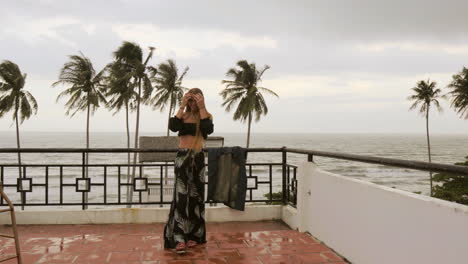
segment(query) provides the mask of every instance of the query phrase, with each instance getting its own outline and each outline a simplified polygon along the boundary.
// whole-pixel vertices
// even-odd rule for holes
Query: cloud
[[[0,32],[0,36],[4,34],[16,36],[22,40],[30,44],[34,44],[39,41],[55,41],[67,46],[78,48],[78,44],[65,35],[61,30],[71,26],[78,26],[83,31],[90,35],[95,32],[96,26],[93,24],[84,23],[74,17],[60,16],[43,18],[33,21],[25,17],[14,17],[14,23],[9,23],[9,27],[4,27]]]
[[[82,29],[89,35],[93,35],[95,33],[96,29],[96,25],[92,24],[87,24],[89,25],[82,25]]]
[[[124,40],[135,41],[145,50],[150,45],[158,48],[150,63],[154,66],[168,58],[174,58],[180,70],[189,65],[190,70],[184,81],[185,86],[203,88],[211,110],[216,114],[217,126],[222,132],[238,129],[238,123],[232,122],[232,113],[224,113],[219,94],[226,71],[241,59],[271,66],[260,85],[272,89],[280,95],[279,99],[269,95],[265,98],[270,108],[270,114],[254,127],[254,131],[279,131],[278,122],[285,121],[284,129],[295,131],[308,131],[320,127],[328,131],[355,131],[354,125],[372,130],[371,126],[380,126],[382,131],[403,131],[420,128],[414,120],[424,122],[416,113],[407,111],[411,103],[406,99],[417,81],[429,78],[436,81],[443,90],[453,74],[459,71],[468,60],[468,35],[466,30],[468,1],[456,0],[373,1],[369,0],[342,1],[338,0],[320,1],[218,1],[214,0],[184,1],[119,1],[112,6],[106,1],[93,1],[91,9],[89,3],[77,0],[67,1],[43,0],[39,1],[9,1],[0,10],[0,58],[15,61],[28,76],[27,84],[40,103],[38,118],[25,123],[29,128],[83,130],[82,120],[65,118],[62,101],[53,103],[58,90],[48,89],[69,55],[81,51],[93,61],[97,70],[112,60],[112,53]],[[441,129],[449,132],[466,131],[467,124],[448,111],[440,119]],[[93,117],[97,129],[108,130],[115,121],[104,114]],[[166,112],[160,114],[150,110],[147,115],[167,122]],[[315,115],[315,123],[305,124],[303,119],[313,119],[309,114]],[[151,131],[149,124],[155,124],[150,119],[146,130]],[[395,120],[394,124],[385,119]],[[404,125],[400,120],[408,120]]]
[[[394,76],[390,78],[386,76],[385,84],[382,80],[382,76],[374,75],[363,73],[335,73],[337,74],[303,75],[289,75],[271,79],[265,79],[260,85],[273,90],[282,98],[313,97],[331,98],[330,103],[332,103],[334,97],[365,96],[386,95],[393,94],[394,89],[385,89],[389,85],[402,86],[402,83],[406,83],[408,77]]]
[[[380,102],[405,101],[407,96],[411,94],[411,88],[415,86],[417,81],[430,79],[436,81],[439,88],[447,92],[445,88],[451,79],[451,73],[441,73],[419,74],[409,76],[396,74],[392,75],[388,74],[376,74],[357,72],[349,73],[324,74],[310,75],[285,75],[280,77],[270,78],[266,78],[258,85],[272,90],[278,94],[280,99],[287,98],[319,98],[325,104],[346,103],[358,105],[370,98],[373,100],[379,99]],[[183,85],[187,87],[200,87],[204,92],[206,97],[213,100],[220,96],[218,94],[224,87],[220,80],[212,79],[192,79],[186,78]],[[275,99],[274,96],[266,95],[267,98]]]
[[[468,54],[468,45],[444,44],[432,43],[422,42],[424,43],[414,42],[400,42],[377,42],[373,43],[359,44],[355,45],[356,48],[361,51],[382,53],[391,50],[397,50],[413,52],[432,52],[452,54]]]
[[[200,57],[203,51],[211,50],[222,47],[229,47],[241,50],[248,48],[260,48],[273,49],[277,47],[277,41],[268,36],[247,36],[239,33],[214,30],[197,30],[186,28],[166,29],[150,24],[119,24],[112,26],[112,30],[123,40],[135,41],[143,46],[152,46],[156,47],[159,53],[164,56],[175,56],[183,58],[192,58]]]

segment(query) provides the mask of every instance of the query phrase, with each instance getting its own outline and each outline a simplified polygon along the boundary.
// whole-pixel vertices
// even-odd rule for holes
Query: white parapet
[[[327,172],[320,169],[312,162],[304,162],[298,169],[298,196],[297,212],[299,231],[307,231],[353,263],[366,264],[413,264],[417,263],[432,264],[468,264],[468,206],[392,188]]]
[[[290,228],[297,230],[299,229],[299,218],[298,214],[297,209],[288,205],[282,207],[282,221],[286,223]]]
[[[162,208],[156,207],[154,208],[130,208],[108,209],[69,210],[62,210],[46,211],[42,210],[28,211],[15,210],[17,224],[21,225],[30,224],[104,224],[127,223],[163,223],[167,221],[169,212],[169,208]],[[205,212],[206,221],[214,222],[237,221],[252,221],[275,220],[281,219],[282,205],[246,205],[245,210],[241,211],[235,210],[228,207],[206,207]],[[10,216],[6,213],[0,214],[0,224],[10,224]]]

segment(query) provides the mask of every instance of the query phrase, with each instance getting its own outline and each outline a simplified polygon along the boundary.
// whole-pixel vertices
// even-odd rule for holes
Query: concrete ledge
[[[299,219],[297,209],[291,206],[287,205],[286,206],[282,206],[282,219],[291,229],[298,230],[299,228]]]
[[[16,211],[16,220],[18,225],[37,224],[105,224],[128,223],[157,223],[166,222],[169,214],[169,208],[121,208],[117,209],[101,209],[79,210],[32,211]],[[282,213],[282,205],[247,205],[244,212],[225,207],[205,207],[205,213],[206,221],[213,222],[240,221],[251,221],[274,220],[281,219]],[[0,215],[0,224],[10,224],[10,216],[7,212]]]
[[[226,207],[220,207],[206,208],[205,216],[207,221],[214,222],[240,221],[253,221],[274,220],[281,219],[281,212],[282,205],[254,205],[252,206],[245,206],[245,211],[240,211],[236,210]]]

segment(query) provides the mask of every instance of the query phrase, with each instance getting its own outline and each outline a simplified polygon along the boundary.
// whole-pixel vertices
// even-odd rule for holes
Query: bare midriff
[[[183,136],[179,136],[179,148],[185,149],[189,149],[200,150],[203,148],[203,137],[202,139],[198,141],[196,145],[194,145],[195,137],[196,136],[188,135],[181,135]]]

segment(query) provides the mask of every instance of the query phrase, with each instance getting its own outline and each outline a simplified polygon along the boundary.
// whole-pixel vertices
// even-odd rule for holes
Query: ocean
[[[286,147],[391,158],[422,161],[428,161],[426,141],[426,134],[292,134],[254,133],[251,137],[251,147]],[[349,177],[412,192],[420,192],[424,195],[430,195],[430,186],[428,172],[322,157],[314,157],[314,162],[323,170]],[[84,148],[86,144],[86,135],[82,132],[20,132],[21,148]],[[451,135],[433,134],[431,138],[432,162],[448,164],[463,161],[468,154],[468,135]],[[22,153],[22,164],[81,164],[81,154],[53,153],[40,154],[30,153]],[[126,148],[126,133],[100,132],[90,132],[90,148]],[[90,164],[97,163],[125,163],[127,159],[127,154],[92,153],[89,157]],[[224,146],[246,146],[246,133],[219,133],[212,135],[224,137]],[[250,153],[248,162],[281,162],[281,153]],[[58,199],[58,168],[50,168],[49,193],[51,202]],[[0,132],[0,148],[16,148],[16,132]],[[44,183],[45,168],[28,168],[27,175],[33,178],[33,183]],[[66,183],[74,183],[74,178],[81,177],[81,168],[67,168],[64,177]],[[18,168],[4,168],[5,183],[15,183],[18,176]],[[36,187],[32,193],[28,193],[28,201],[40,202],[44,200],[44,188]],[[268,166],[253,167],[252,175],[257,176],[259,181],[268,179]],[[281,190],[281,167],[275,167],[273,175],[274,192]],[[299,154],[288,154],[288,164],[298,165],[307,160],[307,156]],[[10,154],[0,153],[0,164],[17,163],[17,154]],[[90,169],[90,177],[96,177],[96,182],[102,181],[102,168]],[[144,175],[150,178],[156,178],[160,175],[156,168],[145,168]],[[75,193],[73,187],[70,192],[64,192],[70,202],[81,199],[81,194]],[[90,201],[102,199],[102,193],[99,188],[94,188],[89,197]],[[263,199],[264,193],[268,192],[267,186],[259,186],[260,191],[254,191],[254,198]],[[19,199],[14,188],[4,188],[12,200]],[[142,132],[140,136],[162,136],[166,133],[148,133]],[[108,191],[109,200],[116,199],[116,189]],[[109,169],[109,183],[115,178],[116,170]],[[131,133],[131,146],[133,147],[134,137]]]

